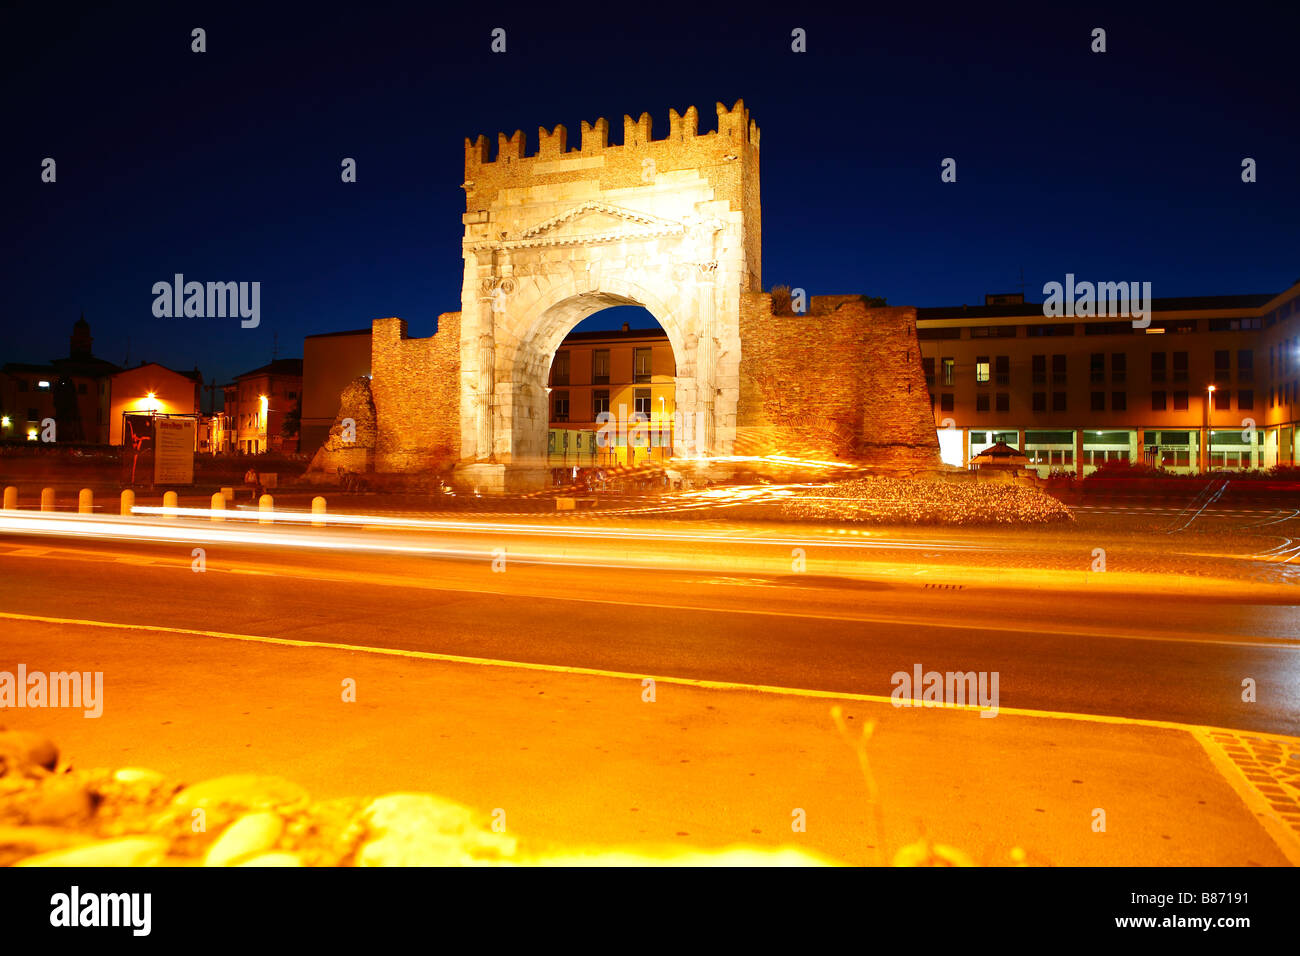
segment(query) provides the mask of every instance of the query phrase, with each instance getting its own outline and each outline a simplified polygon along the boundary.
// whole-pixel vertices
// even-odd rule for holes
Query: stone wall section
[[[459,456],[460,428],[460,312],[440,314],[436,334],[423,338],[408,338],[406,321],[396,317],[373,320],[372,329],[372,372],[371,391],[378,423],[375,447],[375,471],[408,473],[440,470],[453,464]]]
[[[913,307],[869,307],[862,296],[812,296],[806,314],[773,315],[771,294],[753,293],[742,296],[740,339],[744,343],[741,361],[737,453],[748,455],[782,454],[807,458],[858,462],[894,472],[926,471],[940,466],[937,436],[916,333],[916,313]]]

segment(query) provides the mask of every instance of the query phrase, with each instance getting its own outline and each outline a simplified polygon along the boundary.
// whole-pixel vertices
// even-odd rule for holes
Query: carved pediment
[[[526,228],[516,236],[504,236],[495,241],[474,244],[475,248],[486,246],[506,249],[545,246],[584,245],[633,239],[645,239],[684,235],[689,230],[686,224],[599,201],[587,201]]]

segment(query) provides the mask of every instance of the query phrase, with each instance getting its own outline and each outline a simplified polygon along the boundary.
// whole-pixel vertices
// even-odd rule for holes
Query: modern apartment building
[[[1047,317],[1041,304],[1025,303],[1021,294],[988,296],[984,305],[917,309],[918,336],[943,457],[946,463],[964,466],[982,450],[1000,440],[1023,451],[1043,476],[1054,470],[1086,474],[1108,460],[1144,462],[1182,473],[1219,469],[1254,469],[1297,463],[1296,429],[1300,419],[1300,285],[1300,281],[1281,293],[1154,299],[1146,328],[1135,328],[1132,319],[1107,316]]]

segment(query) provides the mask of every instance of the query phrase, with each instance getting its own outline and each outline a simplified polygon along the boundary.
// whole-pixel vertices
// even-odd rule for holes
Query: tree
[[[281,434],[284,438],[294,438],[299,435],[301,418],[301,399],[297,399],[293,408],[287,411],[282,421]]]

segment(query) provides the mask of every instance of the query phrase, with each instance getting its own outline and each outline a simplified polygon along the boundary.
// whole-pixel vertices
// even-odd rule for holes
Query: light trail
[[[703,532],[572,525],[542,525],[470,520],[404,518],[387,515],[321,514],[298,511],[270,511],[145,507],[134,507],[133,514],[168,518],[177,517],[235,520],[253,523],[279,522],[303,524],[319,523],[381,529],[446,531],[480,534],[514,534],[525,536],[658,541],[690,543],[713,543],[880,549],[894,549],[984,552],[1010,550],[991,546],[941,540],[914,542],[898,539],[879,538],[870,542],[782,536],[749,536],[732,532]],[[42,516],[83,517],[78,515],[43,512]],[[0,516],[0,531],[6,529],[5,519]],[[125,528],[135,519],[123,518]],[[841,529],[826,529],[841,533]]]

